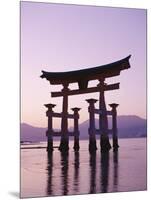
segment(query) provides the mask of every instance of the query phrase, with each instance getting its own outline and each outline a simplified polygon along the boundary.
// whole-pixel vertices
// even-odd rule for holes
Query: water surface
[[[119,139],[119,143],[120,147],[118,152],[113,152],[112,149],[109,153],[103,154],[100,153],[99,141],[97,141],[98,149],[95,154],[90,155],[88,149],[88,141],[84,140],[80,141],[80,151],[75,153],[72,148],[73,148],[73,141],[70,141],[70,149],[68,154],[62,154],[56,148],[52,155],[48,156],[46,150],[47,149],[21,149],[21,197],[33,197],[48,196],[65,195],[78,194],[101,193],[112,192],[131,191],[146,190],[147,185],[146,184],[147,179],[146,164],[146,138],[140,138],[138,139]],[[32,147],[39,146],[46,146],[46,143],[38,144],[27,145]],[[59,142],[55,142],[55,146],[59,145]],[[22,147],[26,147],[23,144]]]

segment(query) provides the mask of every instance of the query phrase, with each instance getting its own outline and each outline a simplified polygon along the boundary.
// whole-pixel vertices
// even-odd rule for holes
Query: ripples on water
[[[121,139],[119,152],[112,152],[112,150],[108,153],[101,154],[99,150],[92,154],[89,154],[88,149],[88,141],[80,141],[80,145],[81,147],[79,152],[75,152],[72,150],[73,142],[70,142],[71,146],[68,154],[60,153],[56,148],[51,155],[47,155],[46,149],[21,149],[21,196],[24,197],[52,196],[59,195],[84,194],[95,193],[101,193],[123,191],[146,190],[146,139]],[[55,145],[59,145],[57,141]]]

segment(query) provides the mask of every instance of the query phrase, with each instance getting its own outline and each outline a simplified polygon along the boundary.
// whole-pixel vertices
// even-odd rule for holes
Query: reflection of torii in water
[[[72,108],[74,114],[68,114],[68,95],[76,95],[96,92],[100,92],[99,103],[99,109],[95,109],[94,105],[97,100],[93,99],[88,99],[87,101],[89,104],[90,126],[89,129],[89,150],[94,151],[97,149],[95,135],[98,134],[100,135],[100,139],[101,151],[108,151],[111,147],[109,141],[108,132],[109,134],[107,115],[112,115],[112,122],[113,126],[111,130],[113,134],[113,147],[116,151],[118,147],[117,135],[116,108],[119,104],[110,104],[112,110],[107,112],[105,103],[104,92],[107,91],[117,89],[119,89],[119,83],[111,84],[109,85],[105,84],[105,78],[108,78],[120,75],[121,70],[130,68],[129,60],[131,56],[130,55],[123,59],[116,62],[101,66],[81,70],[65,72],[48,72],[42,71],[41,78],[45,78],[53,85],[57,85],[59,84],[64,85],[62,91],[56,92],[51,92],[51,97],[63,97],[63,105],[61,113],[54,113],[53,110],[54,104],[44,104],[48,109],[47,113],[48,119],[48,131],[47,129],[48,144],[47,149],[50,153],[53,149],[53,136],[61,136],[61,140],[59,148],[60,151],[67,151],[69,148],[69,136],[74,136],[74,149],[79,151],[79,131],[78,122],[79,116],[78,112],[81,108]],[[52,117],[59,117],[62,119],[61,124],[61,132],[57,132],[53,131],[52,124]],[[68,118],[74,118],[74,131],[69,133],[68,129]],[[88,80],[99,80],[99,84],[95,87],[88,88]],[[99,113],[99,130],[95,130],[94,115]],[[79,89],[71,90],[68,87],[70,83],[78,83]]]

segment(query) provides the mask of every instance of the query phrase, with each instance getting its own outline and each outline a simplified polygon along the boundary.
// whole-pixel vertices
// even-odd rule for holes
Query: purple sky
[[[62,98],[51,98],[50,92],[60,90],[62,86],[51,86],[48,81],[40,78],[41,70],[50,71],[66,71],[98,66],[119,60],[131,54],[132,56],[130,60],[131,68],[122,72],[120,76],[107,80],[108,83],[120,82],[120,89],[116,91],[112,91],[106,92],[106,104],[114,102],[119,103],[118,115],[137,115],[146,119],[146,10],[142,9],[127,9],[103,7],[91,6],[82,6],[59,4],[25,2],[21,2],[21,90],[21,115],[22,121],[36,126],[47,126],[47,119],[45,115],[46,108],[42,105],[49,102],[57,104],[55,111],[61,112]],[[80,122],[85,121],[88,117],[87,107],[88,105],[84,100],[91,97],[98,98],[98,93],[69,97],[69,110],[73,107],[81,107],[80,118]],[[60,126],[60,120],[54,120],[55,127]],[[94,81],[88,85],[96,85],[98,81]],[[77,87],[73,83],[71,88]]]

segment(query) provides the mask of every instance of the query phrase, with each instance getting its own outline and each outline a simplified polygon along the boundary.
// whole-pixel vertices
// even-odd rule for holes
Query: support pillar
[[[65,152],[63,151],[68,151],[69,147],[69,143],[68,128],[68,117],[67,119],[68,111],[68,96],[67,92],[69,91],[68,87],[68,83],[64,83],[66,84],[63,84],[63,90],[62,88],[63,96],[63,105],[62,114],[61,129],[61,134],[62,132],[61,139],[59,149],[60,151]]]
[[[100,88],[99,103],[99,109],[101,112],[101,114],[99,116],[99,126],[100,126],[99,128],[101,132],[100,136],[100,140],[101,152],[106,152],[110,150],[111,148],[110,141],[109,143],[108,130],[108,124],[107,113],[105,101],[104,92],[104,87],[105,85],[104,80],[103,78],[99,80],[100,84],[99,82],[98,87]]]
[[[44,106],[49,109],[46,111],[46,115],[48,118],[48,130],[46,131],[47,141],[47,149],[48,153],[52,152],[53,150],[53,132],[52,123],[52,119],[53,109],[52,111],[53,107],[57,106],[54,104],[45,104]]]
[[[117,151],[119,147],[118,142],[118,136],[117,121],[117,110],[116,109],[119,104],[118,104],[112,103],[114,104],[110,104],[108,105],[112,108],[111,112],[112,110],[112,124],[113,138],[113,151]]]
[[[77,107],[71,109],[74,113],[74,134],[75,132],[74,141],[74,145],[73,149],[76,151],[79,151],[80,146],[79,145],[79,125],[78,121],[79,117],[78,110],[79,112],[80,108],[75,108]]]
[[[95,108],[94,104],[98,101],[95,99],[88,99],[86,100],[89,104],[88,110],[89,114],[89,121],[90,119],[89,124],[89,149],[90,153],[91,153],[97,150],[96,142],[95,129],[95,114],[94,110]]]

